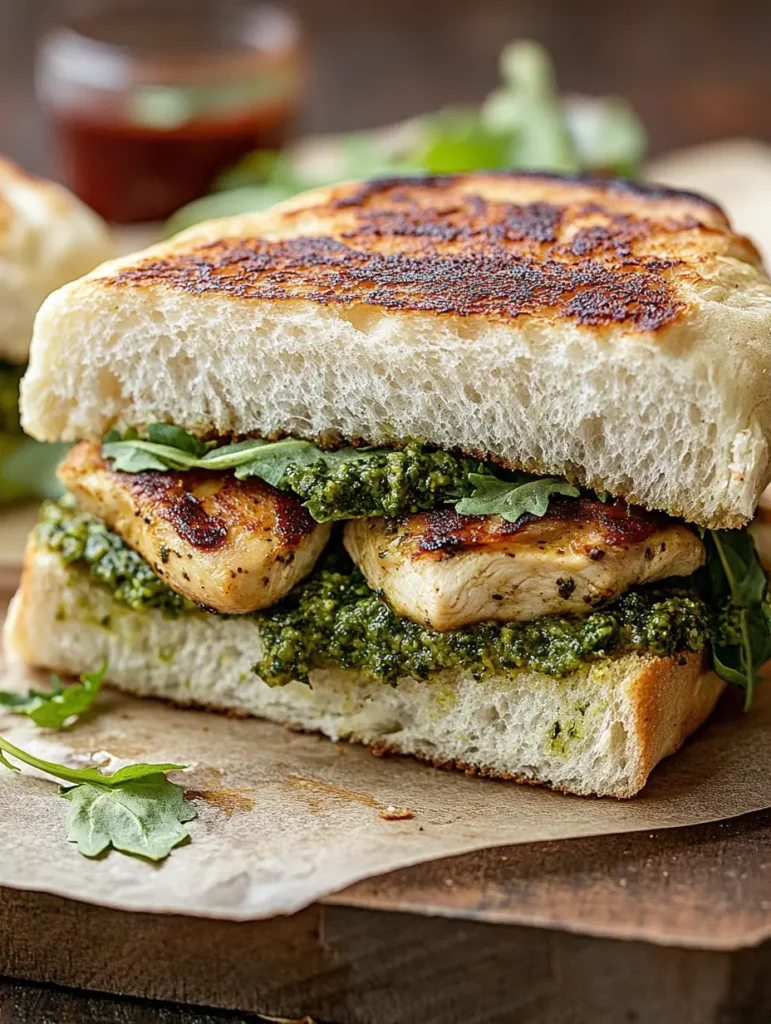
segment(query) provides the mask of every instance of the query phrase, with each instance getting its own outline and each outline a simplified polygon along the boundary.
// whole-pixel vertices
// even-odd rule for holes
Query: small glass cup
[[[184,204],[207,193],[220,172],[254,149],[281,147],[303,93],[304,58],[300,28],[296,16],[282,7],[239,0],[105,0],[68,5],[59,21],[40,40],[36,73],[38,94],[53,123],[65,180],[84,201],[112,223],[133,223],[163,219]]]

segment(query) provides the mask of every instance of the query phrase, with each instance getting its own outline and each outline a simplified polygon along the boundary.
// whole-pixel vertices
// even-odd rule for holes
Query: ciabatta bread
[[[341,185],[304,194],[268,212],[204,224],[134,257],[110,263],[48,298],[38,316],[22,406],[24,428],[38,439],[99,439],[109,427],[165,421],[197,433],[356,439],[385,444],[413,439],[446,448],[459,448],[536,472],[555,473],[711,527],[740,527],[750,519],[771,467],[771,285],[752,244],[733,233],[720,209],[701,197],[619,182],[489,172],[474,175]]]
[[[0,158],[0,359],[18,363],[26,362],[35,314],[44,298],[56,288],[83,275],[114,254],[114,248],[105,224],[99,217],[62,186],[27,174],[10,161]]]
[[[357,740],[378,750],[414,755],[438,765],[453,765],[493,776],[541,783],[574,793],[630,797],[643,787],[651,770],[662,758],[674,753],[711,712],[725,684],[705,668],[705,657],[696,654],[663,658],[634,653],[588,663],[580,672],[558,679],[532,671],[518,671],[478,683],[468,673],[444,673],[427,682],[404,678],[394,687],[339,669],[313,672],[310,687],[297,682],[271,689],[251,671],[260,654],[260,625],[249,619],[227,618],[195,612],[171,620],[158,611],[138,612],[121,605],[82,569],[65,566],[57,554],[29,541],[21,587],[12,603],[5,629],[5,649],[34,665],[75,676],[108,660],[108,682],[130,693],[255,715],[339,739]]]

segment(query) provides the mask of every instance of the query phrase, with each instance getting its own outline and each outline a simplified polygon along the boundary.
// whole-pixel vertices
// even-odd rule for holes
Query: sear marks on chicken
[[[102,520],[145,558],[155,573],[172,588],[203,607],[221,613],[242,614],[271,606],[312,570],[329,537],[331,526],[317,524],[296,498],[280,492],[258,479],[239,481],[232,474],[201,471],[124,473],[113,471],[96,444],[84,442],[74,446],[59,468],[59,478],[83,508]]]
[[[628,507],[622,502],[609,504],[583,498],[553,500],[545,517],[524,516],[514,524],[495,516],[464,516],[447,507],[393,521],[376,517],[347,523],[344,536],[345,547],[373,589],[380,590],[396,612],[444,632],[482,621],[529,621],[548,614],[584,613],[610,601],[635,585],[694,573],[705,561],[704,545],[693,530],[662,515]]]

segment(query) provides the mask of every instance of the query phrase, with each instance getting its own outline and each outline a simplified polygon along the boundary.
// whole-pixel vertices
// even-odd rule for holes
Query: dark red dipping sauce
[[[54,121],[63,171],[69,185],[78,196],[104,218],[115,223],[133,223],[165,219],[182,206],[209,192],[218,175],[254,149],[278,149],[284,144],[291,112],[287,107],[278,107],[219,122],[190,123],[175,130],[160,130],[119,122],[103,123],[64,113],[55,114]]]
[[[37,67],[37,89],[53,126],[64,177],[76,194],[110,222],[129,223],[163,220],[182,206],[210,191],[219,174],[252,150],[281,148],[303,92],[304,58],[298,21],[286,9],[248,0],[83,0],[76,11],[42,36]]]

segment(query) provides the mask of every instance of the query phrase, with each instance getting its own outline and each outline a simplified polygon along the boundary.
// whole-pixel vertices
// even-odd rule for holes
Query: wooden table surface
[[[41,894],[0,891],[0,973],[36,984],[0,983],[0,1024],[82,1021],[107,1024],[244,1020],[252,1013],[351,1024],[510,1024],[759,1024],[771,1020],[771,943],[758,944],[771,928],[771,815],[768,811],[721,823],[679,830],[503,848],[414,867],[363,883],[291,917],[241,924],[156,915],[133,915]],[[86,996],[87,988],[110,996]]]

